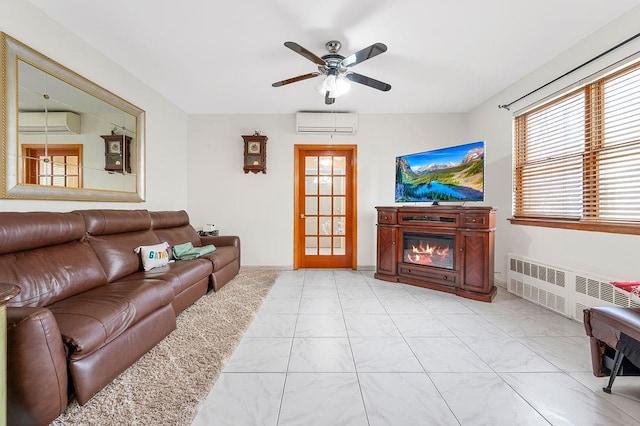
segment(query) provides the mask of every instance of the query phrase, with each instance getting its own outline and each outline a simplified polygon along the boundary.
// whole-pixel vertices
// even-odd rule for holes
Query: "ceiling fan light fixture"
[[[351,86],[347,80],[342,76],[338,76],[331,74],[325,78],[322,84],[319,88],[319,92],[324,95],[328,92],[330,98],[337,98],[345,94],[349,91]]]

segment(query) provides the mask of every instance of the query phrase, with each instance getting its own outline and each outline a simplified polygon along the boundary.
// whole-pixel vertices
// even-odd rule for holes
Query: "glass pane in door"
[[[333,193],[336,195],[344,195],[345,193],[345,177],[334,177],[333,182]]]
[[[308,215],[316,215],[318,212],[318,208],[317,204],[318,200],[317,197],[305,197],[305,214]]]
[[[306,255],[317,255],[318,253],[318,245],[317,238],[315,237],[305,237],[305,249]]]
[[[331,175],[332,173],[333,158],[329,156],[323,156],[319,157],[319,174],[322,175]]]
[[[320,215],[331,215],[331,197],[320,197]]]
[[[332,181],[330,177],[320,177],[319,180],[320,188],[319,193],[322,195],[331,195],[332,193]]]
[[[333,214],[336,215],[344,215],[346,211],[346,204],[345,197],[333,197]]]
[[[317,175],[318,165],[318,157],[316,156],[309,156],[305,158],[305,167],[306,175]]]
[[[305,190],[306,194],[312,195],[318,193],[317,185],[318,181],[317,177],[306,177],[305,180]]]

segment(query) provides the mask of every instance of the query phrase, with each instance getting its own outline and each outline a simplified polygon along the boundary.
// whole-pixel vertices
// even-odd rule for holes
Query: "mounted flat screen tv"
[[[395,202],[429,202],[436,204],[442,201],[460,202],[484,200],[484,160],[485,146],[484,140],[462,145],[454,146],[396,157]]]

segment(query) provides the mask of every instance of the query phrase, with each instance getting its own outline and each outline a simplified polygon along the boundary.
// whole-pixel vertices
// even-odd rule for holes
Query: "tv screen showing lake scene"
[[[484,201],[484,157],[485,145],[483,141],[396,157],[396,173],[395,202],[426,202],[453,201]]]

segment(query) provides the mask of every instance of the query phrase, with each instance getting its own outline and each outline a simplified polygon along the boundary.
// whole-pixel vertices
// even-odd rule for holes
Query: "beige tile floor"
[[[193,425],[305,425],[608,425],[640,425],[640,378],[620,377],[615,382],[612,396],[602,392],[606,379],[592,376],[587,338],[582,325],[501,290],[492,304],[477,302],[421,288],[375,280],[372,272],[343,270],[299,270],[282,273],[206,399],[199,407]]]

